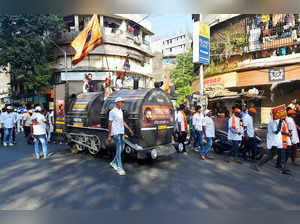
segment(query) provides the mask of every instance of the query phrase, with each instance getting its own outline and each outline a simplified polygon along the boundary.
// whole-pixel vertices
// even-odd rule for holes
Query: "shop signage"
[[[225,88],[237,87],[237,72],[229,72],[231,73],[227,73],[218,75],[211,77],[205,78],[204,81],[204,87],[221,86]],[[197,80],[193,82],[192,85],[193,92],[195,92],[199,91],[200,86],[199,84],[199,80]]]
[[[270,82],[283,81],[285,80],[285,71],[284,67],[274,67],[269,69],[269,80]]]
[[[193,53],[193,62],[195,63],[210,64],[210,27],[207,25],[203,23],[199,22],[196,22],[194,23],[193,40],[195,40],[194,44]]]

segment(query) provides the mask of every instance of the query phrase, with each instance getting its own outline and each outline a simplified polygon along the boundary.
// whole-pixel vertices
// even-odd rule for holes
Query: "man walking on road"
[[[247,160],[246,155],[249,150],[251,153],[251,160],[254,161],[255,161],[256,155],[256,150],[255,133],[254,128],[253,119],[256,113],[256,109],[254,108],[249,108],[247,115],[246,113],[243,119],[244,132],[245,144],[245,149],[243,153],[243,158],[245,161]]]
[[[240,119],[241,110],[238,108],[236,108],[235,107],[233,116],[229,119],[228,136],[228,140],[232,141],[232,147],[229,151],[227,155],[228,157],[226,161],[226,162],[230,162],[230,157],[234,152],[234,161],[238,163],[242,163],[241,162],[238,158],[238,151],[239,145],[242,139],[242,135],[243,131],[242,123]]]
[[[192,122],[194,129],[195,133],[194,146],[194,150],[196,151],[200,151],[197,148],[199,147],[201,151],[203,149],[203,145],[202,140],[203,133],[202,129],[203,123],[203,115],[201,113],[201,106],[197,106],[196,109],[196,113],[193,115]]]
[[[46,128],[46,124],[48,124],[48,122],[45,117],[42,113],[42,108],[39,106],[38,105],[35,109],[35,113],[32,115],[31,120],[31,126],[30,126],[32,138],[34,139],[34,144],[35,154],[37,159],[40,159],[40,155],[39,142],[41,143],[43,151],[43,158],[46,159],[48,155],[47,150],[47,145]]]
[[[212,111],[210,110],[206,110],[205,112],[205,116],[203,120],[203,133],[206,138],[206,144],[202,151],[201,158],[203,160],[207,159],[206,158],[210,159],[214,159],[214,157],[209,155],[211,154],[209,152],[211,148],[213,143],[213,139],[215,136],[215,125],[213,119],[211,118],[212,114]]]
[[[183,104],[181,104],[177,115],[177,126],[178,138],[178,142],[182,144],[183,150],[183,152],[187,153],[186,152],[185,142],[187,137],[187,134],[189,130],[187,117],[184,111],[185,107],[185,105]]]
[[[30,122],[31,116],[29,112],[29,110],[28,112],[25,108],[24,113],[24,115],[23,124],[22,124],[24,128],[24,133],[26,140],[27,140],[30,133]]]
[[[108,137],[108,142],[111,142],[113,138],[116,148],[116,152],[115,156],[113,160],[110,164],[118,173],[120,175],[126,175],[126,173],[124,169],[123,168],[121,156],[122,150],[123,150],[125,146],[124,137],[125,129],[124,131],[124,126],[127,128],[132,136],[135,134],[133,132],[126,123],[123,118],[123,113],[121,109],[125,100],[121,97],[117,97],[115,101],[116,105],[109,113]]]
[[[283,137],[282,133],[283,129],[283,121],[280,119],[276,119],[273,117],[274,118],[270,120],[268,127],[267,144],[268,149],[270,149],[268,155],[264,157],[257,163],[255,167],[257,171],[261,171],[263,165],[274,158],[278,154],[280,159],[279,162],[280,174],[288,174],[288,173],[285,169],[285,151],[283,141]]]
[[[12,113],[13,109],[12,106],[8,106],[7,108],[7,112],[2,115],[1,118],[1,124],[3,125],[4,131],[4,139],[3,144],[5,147],[9,145],[9,146],[13,146],[13,129],[15,128],[16,124],[16,118],[14,114]]]

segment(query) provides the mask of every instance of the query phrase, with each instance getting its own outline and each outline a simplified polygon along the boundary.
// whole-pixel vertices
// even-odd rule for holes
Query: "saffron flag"
[[[101,44],[102,40],[102,35],[97,15],[95,13],[92,18],[89,22],[88,24],[78,36],[71,42],[71,46],[75,49],[76,52],[74,57],[72,59],[72,64],[75,65],[78,63],[96,47]]]

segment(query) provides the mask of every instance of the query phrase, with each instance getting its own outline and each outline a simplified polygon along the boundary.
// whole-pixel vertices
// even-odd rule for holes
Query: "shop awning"
[[[272,84],[271,89],[270,87],[271,95],[271,99],[273,102],[275,95],[282,96],[287,95],[295,91],[296,90],[300,90],[300,78],[295,78],[297,79],[283,81]]]

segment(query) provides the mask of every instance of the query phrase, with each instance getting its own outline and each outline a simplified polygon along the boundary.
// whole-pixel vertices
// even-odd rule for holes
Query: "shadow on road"
[[[198,154],[190,151],[188,155],[176,154],[150,164],[140,165],[135,162],[125,164],[127,176],[118,176],[109,165],[109,160],[96,158],[83,153],[79,154],[71,154],[67,146],[57,145],[50,145],[48,150],[56,153],[48,160],[36,160],[32,158],[33,146],[25,144],[23,136],[18,136],[18,145],[10,148],[0,148],[0,209],[29,209],[52,208],[85,209],[112,209],[133,210],[150,209],[179,210],[192,210],[202,208],[233,209],[274,209],[295,210],[300,208],[300,194],[299,168],[293,168],[294,177],[279,175],[272,163],[266,165],[263,173],[258,173],[252,169],[250,163],[238,164],[224,163],[222,155],[218,155],[215,161],[201,161]]]

